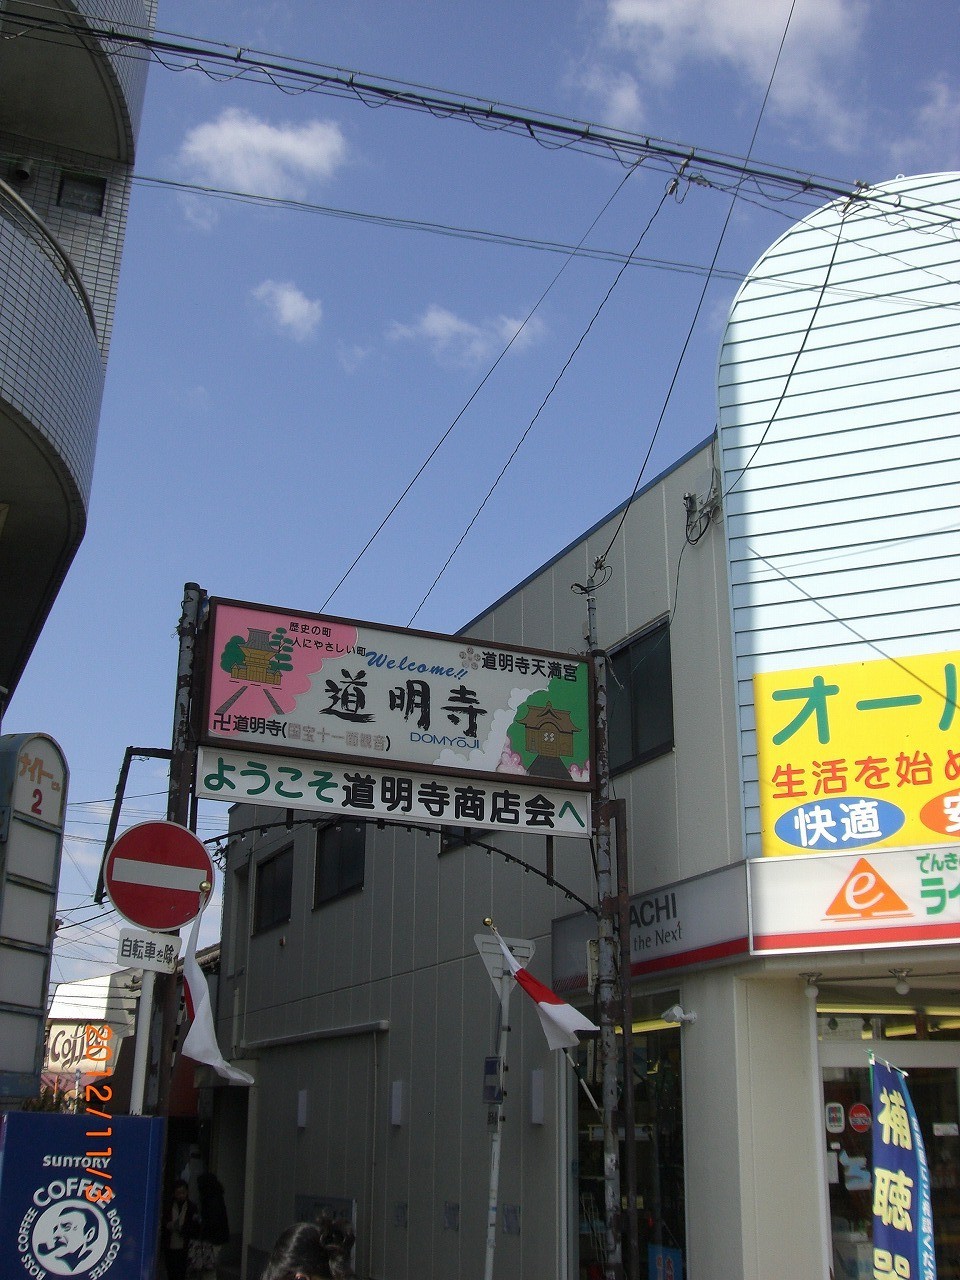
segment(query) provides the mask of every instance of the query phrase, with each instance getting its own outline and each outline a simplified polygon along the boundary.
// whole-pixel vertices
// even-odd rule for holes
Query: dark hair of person
[[[287,1227],[277,1239],[260,1280],[294,1280],[298,1275],[313,1280],[317,1277],[327,1277],[331,1275],[327,1253],[320,1228],[316,1224],[300,1222]]]

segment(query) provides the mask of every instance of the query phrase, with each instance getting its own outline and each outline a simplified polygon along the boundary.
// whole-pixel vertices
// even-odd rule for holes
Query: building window
[[[95,216],[102,216],[105,201],[106,183],[105,178],[76,174],[64,173],[61,178],[58,196],[58,203],[61,207]]]
[[[670,633],[667,619],[662,619],[610,656],[607,686],[608,696],[608,739],[610,767],[612,773],[633,767],[671,750],[674,744]]]
[[[292,843],[270,857],[257,866],[254,912],[254,932],[259,932],[289,921],[291,913],[293,870],[293,848]]]
[[[646,1224],[641,1229],[641,1241],[664,1242],[649,1248],[665,1255],[665,1267],[651,1259],[648,1270],[642,1264],[647,1257],[647,1243],[641,1244],[641,1276],[685,1275],[680,1254],[686,1237],[685,1164],[683,1134],[682,1037],[680,1026],[633,1033],[633,1072],[637,1121],[635,1128],[636,1190]],[[588,1094],[577,1091],[578,1134],[579,1270],[580,1275],[604,1275],[604,1233],[605,1175],[603,1130]],[[599,1097],[603,1086],[602,1058],[596,1040],[585,1037],[576,1053],[579,1079]],[[680,994],[663,992],[653,998],[634,995],[634,1017],[640,1025],[665,1027],[657,1014]],[[622,1062],[622,1040],[617,1036],[617,1061]]]
[[[319,829],[317,835],[314,887],[314,908],[350,892],[363,887],[364,875],[366,822],[344,820]]]

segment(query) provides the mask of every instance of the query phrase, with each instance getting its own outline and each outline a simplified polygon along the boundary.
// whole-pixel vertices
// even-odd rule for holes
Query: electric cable
[[[89,927],[81,938],[74,935],[67,940],[72,944],[84,943],[88,942],[92,945],[103,945],[98,939],[108,939],[115,944],[116,940],[115,931],[118,925],[123,928],[127,922],[122,919],[106,918],[102,921],[94,922],[98,927]],[[58,937],[68,926],[66,922],[56,931]]]
[[[299,96],[310,92],[355,100],[369,107],[389,106],[429,114],[437,118],[462,120],[483,129],[527,138],[550,150],[568,150],[602,156],[631,168],[641,160],[672,174],[689,165],[723,174],[740,175],[792,191],[813,192],[831,199],[850,195],[850,185],[798,170],[753,164],[749,157],[739,157],[547,113],[535,115],[527,109],[390,78],[372,78],[363,73],[304,59],[285,59],[280,55],[220,42],[202,42],[188,37],[129,24],[104,26],[88,19],[79,30],[107,43],[113,54],[151,58],[168,70],[201,72],[215,82],[243,80],[270,85],[286,94]],[[20,24],[20,36],[30,31],[76,40],[78,25],[54,11],[21,13],[9,2],[4,17]]]
[[[848,201],[841,210],[830,258],[813,307],[809,317],[801,340],[798,346],[775,404],[759,439],[753,448],[748,458],[732,481],[724,487],[721,501],[726,499],[740,481],[755,459],[760,449],[766,440],[783,404],[800,360],[813,329],[814,324],[821,308],[826,290],[836,259],[842,237],[846,213],[849,208]]]
[[[347,209],[284,197],[271,196],[173,179],[134,174],[133,184],[161,190],[171,190],[291,212],[305,212],[400,230],[415,231],[497,245],[618,263],[627,260],[628,255],[622,251],[590,247],[581,242],[575,245],[509,233]],[[630,265],[680,274],[707,275],[711,270],[709,265],[635,254]],[[698,179],[687,174],[684,181],[727,194],[796,225],[796,219],[789,210],[749,199],[733,186],[704,178]],[[921,264],[908,263],[895,253],[858,241],[865,250],[891,259],[947,283],[953,282]],[[741,284],[746,277],[746,271],[714,266],[713,278]],[[830,293],[855,297],[871,297],[870,292],[850,286],[830,285]],[[804,282],[776,277],[781,286],[799,291],[809,288]],[[912,305],[933,307],[950,305],[905,297]],[[801,197],[792,194],[778,202],[795,204]],[[807,201],[812,212],[823,207],[822,202]],[[897,215],[892,211],[880,215],[892,220]],[[906,207],[902,213],[925,211]]]
[[[629,264],[629,258],[621,266],[594,313],[515,446],[452,550],[411,617],[407,625],[411,625],[432,593],[522,446],[593,327]],[[640,235],[635,247],[641,243],[652,226],[668,197],[673,193],[671,189],[673,183],[668,183],[653,213]]]
[[[96,800],[87,800],[69,801],[67,805],[68,810],[74,807],[89,807],[101,805],[112,806],[116,796],[110,796],[109,798]],[[137,793],[124,798],[134,799],[151,798],[168,795],[167,789],[157,791],[153,791],[146,793]]]
[[[622,506],[620,518],[606,549],[597,560],[596,567],[605,566],[606,559],[622,529],[628,512],[637,493],[672,393],[710,282],[708,274],[684,343],[651,440],[631,495]],[[631,676],[667,638],[676,615],[679,597],[680,574],[684,554],[688,546],[696,545],[704,536],[712,518],[710,513],[702,510],[699,514],[702,524],[695,536],[691,536],[691,518],[688,512],[684,542],[679,554],[674,579],[673,603],[668,613],[666,624],[654,645],[638,656],[636,663],[631,666]],[[774,64],[758,114],[747,155],[752,154],[795,9],[796,0],[792,0]],[[742,183],[738,181],[718,239],[713,260],[715,264],[729,224]],[[818,302],[822,299],[830,274],[828,268]],[[613,674],[609,662],[606,667]]]
[[[620,518],[607,547],[599,561],[604,561],[622,530],[632,502],[638,491],[670,402],[711,282],[713,269],[716,265],[736,203],[736,190],[732,197],[714,250],[710,269],[705,280],[689,327],[678,358],[653,432],[630,497],[622,509]],[[747,165],[754,148],[790,27],[797,0],[792,0],[780,41],[776,57],[757,116],[747,153]],[[742,184],[747,167],[746,163],[737,181],[737,191]]]
[[[178,191],[291,212],[303,212],[399,230],[411,231],[586,259],[619,263],[627,260],[628,254],[622,251],[590,247],[582,242],[571,244],[515,234],[383,214],[376,214],[324,205],[308,201],[221,188],[178,180],[134,174],[133,183],[153,189]],[[682,274],[704,275],[709,269],[707,265],[635,255],[630,265]],[[745,278],[745,272],[719,267],[714,275],[738,284]],[[789,215],[778,210],[778,214],[789,219]]]
[[[289,831],[292,827],[313,826],[321,830],[345,821],[358,821],[380,828],[387,824],[377,819],[370,819],[348,813],[325,817],[295,818],[291,823],[286,818],[266,823],[254,823],[247,827],[223,834],[215,839],[228,846],[250,834],[263,835],[272,830],[283,828]],[[482,849],[489,855],[496,854],[508,863],[520,866],[525,873],[537,875],[569,899],[575,901],[592,914],[598,914],[597,910],[560,881],[521,858],[478,836],[472,836],[468,844]],[[397,830],[402,829],[409,833],[421,833],[433,838],[442,831],[442,827],[400,819],[389,824]],[[205,843],[214,843],[212,839]]]
[[[454,115],[464,114],[485,128],[494,127],[500,130],[520,128],[539,141],[536,130],[542,122],[535,122],[527,113],[500,108],[500,105],[475,99],[470,103],[443,94],[439,91],[397,81],[387,81],[378,86],[368,83],[361,86],[361,77],[355,72],[346,73],[339,69],[299,60],[297,66],[276,64],[267,65],[263,58],[273,59],[276,55],[265,55],[257,61],[250,61],[245,53],[261,53],[229,46],[229,51],[232,67],[228,79],[245,78],[248,72],[256,79],[264,79],[287,92],[317,90],[340,94],[351,93],[369,105],[373,96],[381,106],[386,103],[424,110],[449,118]],[[665,144],[660,140],[655,140],[657,145],[651,150],[651,140],[646,138],[642,158],[650,160],[670,154],[674,171],[681,177],[693,160],[699,169],[712,167],[736,173],[737,181],[734,199],[748,177],[758,191],[762,190],[761,182],[779,183],[783,173],[763,172],[751,167],[751,159],[757,134],[790,25],[795,4],[793,0],[781,40],[777,56],[747,155],[741,162],[730,165],[730,156],[718,161],[719,154],[698,153],[695,148],[677,150],[676,144]],[[189,46],[173,41],[159,41],[157,31],[146,35],[128,34],[111,27],[106,31],[93,31],[102,38],[109,39],[115,49],[117,43],[129,43],[158,57],[160,49],[172,54],[192,57],[193,61],[179,65],[177,69],[205,69],[201,64],[201,57],[208,57],[215,61],[225,58],[228,46],[223,45],[216,49],[203,49],[195,45]],[[717,253],[708,272],[704,290],[670,388],[634,490],[635,494],[650,456],[677,377],[710,280],[716,271]],[[49,10],[47,17],[37,23],[39,28],[74,36],[76,30],[71,23],[63,24]],[[568,146],[573,142],[576,130],[571,135],[570,127],[579,124],[560,117],[546,118],[549,128],[559,128],[564,140],[557,145]],[[817,187],[808,174],[799,183],[795,180],[787,186],[807,195]],[[277,79],[278,75],[306,78],[311,84],[303,83],[296,89],[288,83],[282,83]],[[14,9],[10,14],[13,19],[29,23],[32,15],[18,14]],[[586,132],[594,142],[599,134],[596,126],[586,125]],[[415,618],[436,585],[435,581],[414,613]],[[616,145],[616,157],[623,163],[621,137]],[[341,580],[321,607],[325,607],[345,579]],[[482,107],[483,119],[476,118],[472,113],[476,111],[478,105]],[[732,211],[732,204],[720,236],[721,242]],[[395,511],[395,505],[385,518],[385,523]],[[586,141],[580,124],[580,142]],[[698,180],[710,185],[702,175],[698,175]],[[446,571],[445,563],[437,580]],[[372,537],[378,537],[382,524]],[[348,575],[357,561],[346,570]],[[847,189],[842,187],[841,192],[846,195]],[[498,476],[493,488],[500,482]],[[358,553],[362,556],[367,548]],[[632,138],[636,135],[622,135]],[[469,532],[469,525],[463,536]],[[459,547],[459,542],[451,557]]]
[[[376,529],[347,568],[321,605],[321,612],[325,609],[423,474],[444,443],[452,433],[482,389],[573,260],[573,252],[564,261],[526,315],[517,330],[501,350],[417,471],[390,508]],[[591,222],[578,243],[579,249],[635,171],[632,167],[623,177]]]
[[[77,927],[96,921],[102,921],[110,915],[117,915],[119,920],[119,915],[114,908],[109,908],[106,913],[93,915],[88,917],[83,920],[71,920],[60,927],[57,931],[58,934],[63,932],[67,929]]]
[[[943,690],[931,684],[916,673],[901,659],[885,652],[876,641],[870,639],[862,634],[847,620],[832,611],[821,598],[813,596],[802,587],[797,580],[779,568],[773,561],[746,543],[748,550],[753,557],[764,564],[779,577],[795,589],[804,599],[820,608],[829,619],[847,630],[859,642],[874,650],[881,658],[892,663],[910,677],[913,681],[934,694],[939,698],[943,697]]]

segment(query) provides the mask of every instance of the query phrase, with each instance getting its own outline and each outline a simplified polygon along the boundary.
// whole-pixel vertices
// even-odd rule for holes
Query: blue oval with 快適
[[[819,797],[786,811],[775,822],[775,833],[780,840],[797,848],[821,851],[854,849],[878,843],[895,834],[904,824],[906,815],[902,809],[888,801],[867,797],[846,796],[842,797]]]

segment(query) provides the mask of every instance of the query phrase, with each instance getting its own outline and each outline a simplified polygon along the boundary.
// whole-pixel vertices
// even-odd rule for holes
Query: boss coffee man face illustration
[[[60,1206],[54,1211],[49,1209],[38,1225],[34,1245],[37,1258],[53,1275],[81,1275],[96,1263],[103,1254],[106,1232],[99,1213],[96,1209],[72,1202]],[[41,1229],[44,1239],[40,1239]]]
[[[87,1088],[86,1113],[6,1112],[0,1119],[0,1280],[124,1280],[155,1275],[161,1197],[164,1119],[111,1114],[104,1107],[112,1101],[112,1086],[93,1077]]]

